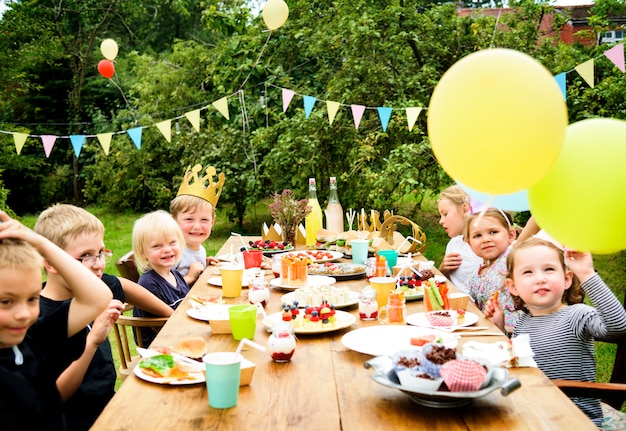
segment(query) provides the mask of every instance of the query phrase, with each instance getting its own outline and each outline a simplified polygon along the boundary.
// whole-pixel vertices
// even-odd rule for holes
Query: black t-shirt
[[[109,341],[106,339],[97,349],[80,386],[64,405],[69,431],[88,430],[93,424],[115,392],[116,372]],[[113,294],[113,298],[125,302],[125,296],[119,279],[113,275],[103,274],[102,279],[109,287]],[[71,300],[61,301],[54,301],[42,296],[40,300],[41,315],[47,315]]]
[[[61,398],[56,386],[56,379],[69,364],[81,355],[85,344],[86,331],[82,331],[68,339],[67,334],[67,323],[70,303],[60,305],[55,311],[45,316],[41,316],[29,329],[22,343],[17,346],[24,357],[21,365],[16,364],[15,353],[12,348],[0,349],[0,422],[2,429],[37,430],[67,430]]]

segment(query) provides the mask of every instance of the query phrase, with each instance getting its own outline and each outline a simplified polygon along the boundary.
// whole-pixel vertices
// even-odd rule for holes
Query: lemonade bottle
[[[343,210],[338,197],[336,177],[330,177],[330,192],[328,205],[325,211],[326,219],[326,229],[339,233],[344,232],[343,214]]]
[[[309,215],[307,215],[305,219],[306,237],[306,245],[310,248],[314,248],[316,243],[316,237],[319,230],[323,227],[322,225],[323,221],[321,208],[317,198],[316,189],[316,182],[315,178],[309,178],[309,191],[308,204],[312,209]]]

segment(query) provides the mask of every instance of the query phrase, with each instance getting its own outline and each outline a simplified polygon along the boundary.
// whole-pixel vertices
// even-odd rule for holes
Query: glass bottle
[[[336,181],[336,177],[330,177],[330,192],[328,204],[325,211],[326,219],[326,229],[339,233],[344,232],[343,213],[343,209],[339,201]]]
[[[296,340],[294,334],[293,328],[289,322],[277,322],[272,325],[272,333],[268,339],[268,350],[272,359],[276,362],[289,362],[294,353],[296,345]]]
[[[323,221],[321,208],[317,198],[316,189],[316,182],[315,178],[309,178],[309,189],[308,204],[312,209],[309,215],[307,215],[305,219],[306,237],[306,246],[309,248],[315,248],[317,234],[320,229],[322,229],[322,225]]]

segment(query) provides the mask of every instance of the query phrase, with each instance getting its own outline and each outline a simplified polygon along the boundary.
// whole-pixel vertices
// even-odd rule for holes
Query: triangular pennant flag
[[[19,156],[20,154],[25,142],[29,135],[24,133],[19,133],[15,132],[17,133],[13,133],[14,141],[16,149],[16,152]]]
[[[284,111],[285,113],[288,108],[295,93],[294,91],[288,89],[282,88],[283,113]]]
[[[303,96],[303,99],[305,111],[305,118],[308,119],[312,110],[317,99],[315,97],[309,96]]]
[[[74,150],[77,158],[79,157],[82,147],[85,141],[85,135],[70,135],[70,140]]]
[[[111,140],[113,133],[105,133],[101,134],[96,135],[106,155],[110,154],[109,153]]]
[[[139,127],[135,128],[129,129],[126,131],[134,143],[138,150],[139,149],[141,148],[142,132],[142,127]]]
[[[575,67],[575,69],[591,88],[594,88],[594,59],[591,59]]]
[[[392,108],[388,107],[378,107],[377,109],[381,123],[383,131],[385,133],[390,119],[390,116],[392,112]]]
[[[327,107],[329,122],[330,126],[333,122],[339,108],[340,104],[339,102],[329,101],[327,101]]]
[[[196,109],[198,110],[191,111],[184,114],[185,116],[190,122],[196,131],[197,132],[201,131],[200,130],[200,109]]]
[[[351,108],[353,116],[355,127],[357,130],[359,127],[359,125],[363,115],[366,107],[362,105],[351,105]]]
[[[166,120],[156,124],[156,126],[165,138],[169,144],[170,142],[171,144],[171,120]]]
[[[46,157],[48,158],[54,145],[57,138],[57,136],[51,135],[42,135],[41,137]]]
[[[625,72],[624,48],[624,47],[624,43],[617,45],[610,49],[604,52],[604,55],[611,61],[623,72]]]
[[[409,131],[412,131],[412,127],[413,128],[415,123],[421,112],[422,108],[420,107],[409,107],[411,108],[406,108],[406,110],[408,125]]]
[[[567,99],[566,92],[566,74],[567,73],[563,72],[554,77],[561,91],[563,98],[566,102]]]
[[[227,98],[226,96],[212,103],[212,104],[227,120],[231,119],[229,117],[228,103]]]

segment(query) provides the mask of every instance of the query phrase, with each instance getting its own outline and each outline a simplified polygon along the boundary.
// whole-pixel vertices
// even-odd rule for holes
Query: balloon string
[[[239,88],[240,91],[244,86],[250,77],[252,72],[254,71],[259,62],[270,39],[273,32],[270,30],[266,41],[262,48],[262,49],[257,58],[255,62],[251,68],[249,73]]]
[[[485,204],[476,218],[473,223],[473,227],[475,228],[478,226],[487,210],[488,209],[490,208],[494,198],[494,195],[490,195],[486,204]]]
[[[110,82],[118,89],[124,100],[126,104],[126,105],[131,113],[132,114],[133,114],[133,110],[130,105],[126,98],[124,93],[120,86],[111,78],[109,78]]]

